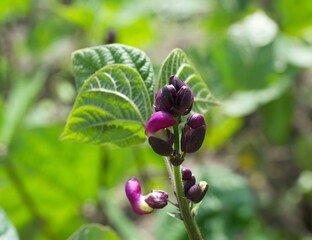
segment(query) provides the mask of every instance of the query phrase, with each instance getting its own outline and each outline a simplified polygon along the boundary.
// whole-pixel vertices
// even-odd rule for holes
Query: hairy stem
[[[176,194],[175,190],[176,188],[175,184],[174,177],[171,165],[170,164],[169,159],[166,157],[164,157],[165,161],[169,176],[171,182],[174,190],[175,195]]]
[[[174,177],[175,185],[176,196],[179,204],[180,212],[182,216],[183,222],[189,236],[190,240],[203,240],[202,236],[196,223],[192,216],[187,200],[185,196],[183,186],[180,166],[173,166]],[[174,148],[179,152],[180,152],[179,139],[179,128],[178,124],[180,119],[178,119],[177,123],[174,127],[174,137],[175,135]]]

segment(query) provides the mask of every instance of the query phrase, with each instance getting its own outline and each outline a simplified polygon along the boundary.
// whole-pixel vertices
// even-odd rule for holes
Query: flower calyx
[[[174,150],[172,156],[170,156],[170,163],[175,166],[178,166],[182,164],[184,160],[181,156],[179,152],[176,150]]]

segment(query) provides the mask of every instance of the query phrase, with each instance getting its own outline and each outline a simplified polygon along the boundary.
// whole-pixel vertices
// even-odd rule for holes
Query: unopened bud
[[[183,182],[184,181],[190,180],[192,176],[192,174],[191,170],[185,167],[181,167],[181,173]]]
[[[155,105],[156,111],[162,111],[171,112],[174,106],[174,98],[176,94],[176,90],[173,85],[165,85],[162,89],[157,92],[155,99]]]
[[[178,78],[176,76],[172,75],[173,76],[170,76],[169,80],[169,84],[173,85],[178,92],[182,86],[187,86],[187,84],[182,81]]]
[[[203,116],[199,114],[193,114],[188,117],[187,122],[182,129],[181,145],[181,149],[183,152],[192,153],[197,151],[201,146],[203,142],[205,137],[206,127],[205,121]]]
[[[194,99],[193,98],[193,93],[191,89],[187,86],[182,86],[177,93],[176,100],[176,108],[178,112],[182,115],[186,115],[191,111]]]
[[[204,181],[200,181],[200,182],[191,187],[188,191],[186,197],[195,203],[199,203],[204,197],[208,189],[208,183]]]
[[[151,190],[151,193],[145,196],[145,201],[150,207],[154,209],[158,209],[162,208],[166,206],[168,202],[168,193],[164,191],[160,190]]]
[[[196,181],[196,179],[194,175],[192,175],[190,179],[186,181],[185,180],[183,186],[185,195],[187,195],[188,192],[191,187],[195,185]]]

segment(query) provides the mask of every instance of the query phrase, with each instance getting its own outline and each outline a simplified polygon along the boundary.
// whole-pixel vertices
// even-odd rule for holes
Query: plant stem
[[[164,157],[164,158],[168,172],[170,180],[172,184],[174,191],[174,193],[176,188],[175,185],[174,177],[171,165],[167,157]]]
[[[196,223],[192,216],[190,209],[185,196],[182,181],[181,170],[180,166],[173,166],[176,195],[179,204],[180,212],[182,216],[185,227],[189,236],[190,240],[203,240],[202,236]],[[178,119],[177,124],[173,126],[174,130],[174,134],[175,138],[174,145],[175,150],[180,151],[179,140],[179,128],[178,124],[180,119]]]

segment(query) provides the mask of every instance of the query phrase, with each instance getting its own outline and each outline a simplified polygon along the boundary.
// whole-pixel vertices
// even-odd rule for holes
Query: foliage
[[[132,148],[115,149],[109,146],[95,146],[58,140],[77,95],[82,100],[82,86],[91,82],[90,77],[112,68],[112,64],[123,64],[122,69],[134,69],[135,80],[145,82],[144,97],[152,105],[154,93],[163,82],[154,89],[154,81],[160,81],[162,62],[173,48],[182,48],[186,54],[180,53],[184,64],[174,67],[187,76],[194,76],[193,82],[204,88],[208,100],[213,101],[209,88],[223,105],[206,113],[207,135],[201,152],[190,157],[196,158],[195,165],[209,182],[210,186],[207,197],[200,207],[203,215],[197,215],[204,229],[206,216],[211,219],[203,233],[229,240],[233,236],[244,239],[311,239],[310,217],[311,213],[311,120],[312,94],[311,76],[312,56],[310,18],[312,5],[308,0],[299,4],[295,0],[260,1],[174,0],[131,1],[110,1],[53,0],[47,1],[1,0],[0,8],[0,135],[0,204],[16,228],[21,239],[66,239],[84,224],[94,222],[113,227],[121,238],[136,232],[138,238],[150,238],[155,226],[144,223],[157,221],[156,237],[179,239],[183,234],[178,230],[178,222],[166,215],[164,210],[155,218],[139,220],[129,212],[123,192],[123,183],[133,175],[140,176],[144,181],[145,189],[166,189],[167,176],[164,172],[164,162],[143,145]],[[147,111],[137,111],[146,116],[139,119],[129,128],[129,132],[137,131],[132,143],[144,143],[143,125],[151,113]],[[209,167],[206,162],[217,161],[235,171]],[[119,62],[113,51],[121,46],[125,49]],[[102,58],[95,52],[108,52],[107,45],[111,48],[113,54]],[[85,57],[92,66],[89,70],[78,60]],[[199,102],[197,109],[206,112],[210,105]],[[6,217],[0,220],[0,228],[9,223]],[[119,122],[114,122],[114,136],[118,131]],[[175,232],[164,231],[171,226],[176,226]],[[106,45],[112,40],[121,44]],[[73,51],[73,67],[69,58]],[[241,211],[240,202],[247,206]],[[237,196],[234,190],[244,193]],[[119,221],[124,223],[122,227],[118,226]],[[167,61],[173,67],[175,62]],[[115,65],[115,71],[122,71]],[[232,214],[225,215],[226,209]],[[176,49],[172,56],[180,52]],[[88,46],[101,46],[94,49]]]
[[[146,56],[144,52],[127,46],[114,44],[110,45],[90,48],[77,51],[73,54],[73,63],[75,74],[77,87],[79,91],[76,101],[61,138],[73,140],[85,143],[101,144],[110,144],[121,147],[125,147],[141,143],[145,141],[144,126],[151,115],[151,108],[154,97],[154,85],[157,85],[156,89],[164,83],[168,82],[171,75],[175,75],[190,86],[194,94],[194,101],[193,110],[202,113],[207,113],[209,106],[217,103],[205,84],[187,58],[184,52],[180,49],[176,49],[171,52],[165,61],[160,71],[159,81],[155,82],[152,65]]]

